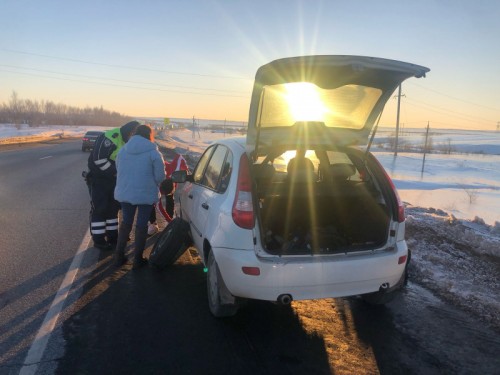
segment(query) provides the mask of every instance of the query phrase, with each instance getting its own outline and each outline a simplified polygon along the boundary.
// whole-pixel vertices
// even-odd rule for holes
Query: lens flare
[[[303,82],[287,84],[286,87],[287,91],[286,98],[290,112],[295,122],[300,121],[323,121],[324,115],[328,110],[321,99],[318,89],[314,84]]]

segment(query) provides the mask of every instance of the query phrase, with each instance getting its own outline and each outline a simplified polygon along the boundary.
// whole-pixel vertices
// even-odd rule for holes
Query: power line
[[[498,111],[499,109],[472,102],[468,101],[445,94],[428,88],[413,82],[414,81],[409,81],[408,83],[421,88],[425,90],[433,92],[439,95],[441,95],[449,98],[455,100],[465,103],[470,104],[487,109],[491,110]]]
[[[407,104],[422,108],[422,107],[428,110],[439,113],[446,114],[446,115],[458,118],[462,120],[473,121],[479,121],[487,123],[491,123],[491,120],[487,120],[487,119],[475,116],[457,112],[456,111],[438,107],[430,105],[424,102],[419,101],[412,98]],[[411,102],[421,103],[421,106],[415,104]],[[408,100],[406,98],[405,102]]]
[[[145,82],[124,80],[102,77],[91,76],[78,74],[70,74],[47,70],[31,68],[18,67],[10,65],[6,65],[0,64],[0,67],[5,67],[17,69],[31,70],[31,71],[61,75],[70,76],[80,77],[92,79],[104,80],[137,84],[154,85],[159,86],[179,88],[185,89],[204,90],[221,92],[234,93],[239,93],[243,95],[246,94],[242,91],[230,90],[223,90],[208,88],[203,88],[186,86],[170,85],[166,84]],[[18,72],[19,74],[23,74],[23,72]]]
[[[53,77],[46,76],[28,73],[11,71],[5,70],[0,70],[0,71],[7,72],[15,74],[25,75],[58,80],[64,81],[77,82],[89,84],[94,84],[103,86],[107,86],[127,88],[144,90],[153,91],[168,92],[184,94],[188,94],[208,96],[228,97],[239,98],[243,98],[247,99],[249,97],[246,95],[244,96],[232,95],[212,94],[196,92],[185,91],[173,90],[168,90],[156,88],[139,87],[135,86],[120,85],[116,84],[108,83],[92,82],[74,79]]]
[[[157,72],[162,73],[181,75],[198,76],[202,77],[217,78],[229,79],[242,80],[248,80],[248,77],[240,77],[230,76],[214,75],[195,73],[191,73],[174,71],[170,71],[164,70],[130,66],[114,64],[109,64],[69,58],[64,57],[52,56],[48,55],[22,51],[14,50],[10,49],[0,48],[0,50],[13,53],[35,56],[59,60],[63,61],[67,61],[75,63],[81,63],[102,66],[143,71]]]
[[[1,51],[20,54],[36,56],[52,59],[64,61],[125,69],[171,74],[228,79],[247,80],[249,78],[230,76],[201,74],[146,68],[96,62],[35,53],[10,49],[0,48]],[[136,86],[120,85],[110,83],[92,82],[75,79],[52,77],[21,72],[14,72],[6,70],[0,70],[6,72],[17,74],[33,76],[42,78],[85,83],[106,86],[121,87],[153,91],[171,92],[175,93],[214,96],[231,97],[248,97],[245,95],[236,95],[212,94],[188,91],[169,90],[158,88],[152,88]],[[221,92],[236,92],[238,91],[178,86],[153,83],[121,80],[106,78],[46,71],[39,69],[15,67],[7,65],[0,65],[17,69],[23,69],[47,73],[101,80],[129,83],[143,85],[154,85],[164,87],[171,87],[190,90],[203,90]],[[460,113],[431,105],[424,102],[419,102],[425,106],[430,107],[425,109],[437,112],[444,111],[451,112],[451,116],[469,121],[478,121],[491,123],[491,121],[474,116]],[[497,111],[497,109],[457,98],[425,87],[410,81],[409,83],[421,88],[452,99],[484,108]],[[411,103],[407,103],[418,107],[420,106]],[[465,118],[460,116],[470,117]]]

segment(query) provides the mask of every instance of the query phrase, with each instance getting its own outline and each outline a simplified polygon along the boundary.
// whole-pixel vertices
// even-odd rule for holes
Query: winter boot
[[[132,228],[132,224],[127,224],[122,222],[119,229],[117,243],[116,248],[114,254],[114,260],[115,266],[119,267],[126,263],[127,259],[125,255],[125,250],[130,233]]]
[[[147,226],[143,227],[136,227],[135,236],[135,249],[134,256],[133,269],[139,269],[147,264],[147,260],[143,258],[143,253],[145,249],[148,228]]]

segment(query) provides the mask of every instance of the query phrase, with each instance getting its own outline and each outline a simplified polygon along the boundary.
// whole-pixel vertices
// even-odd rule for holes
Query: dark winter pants
[[[141,262],[144,262],[143,257],[143,253],[145,248],[147,236],[147,225],[153,205],[149,204],[144,204],[134,205],[125,202],[121,202],[122,214],[122,226],[127,227],[132,226],[136,212],[137,211],[135,238],[134,266],[139,266]]]
[[[91,201],[91,232],[94,243],[99,244],[116,244],[118,233],[118,213],[120,209],[120,204],[114,198],[114,192],[116,181],[107,179],[100,179],[94,178],[90,187]]]
[[[137,210],[137,214],[136,225],[138,227],[147,227],[150,216],[151,210],[153,209],[153,205],[143,204],[138,205],[134,205],[125,202],[121,202],[122,214],[122,222],[129,225],[133,225],[135,215]]]
[[[174,210],[174,195],[173,193],[166,196],[165,205],[166,205],[165,209],[168,214],[171,218],[173,218]]]
[[[149,219],[149,222],[152,223],[156,223],[157,218],[156,217],[156,206],[157,205],[153,204]]]

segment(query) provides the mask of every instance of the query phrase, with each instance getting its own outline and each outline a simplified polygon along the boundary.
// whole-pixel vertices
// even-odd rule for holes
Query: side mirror
[[[187,181],[192,182],[192,175],[188,175],[187,171],[185,170],[177,170],[179,171],[174,171],[171,176],[172,181],[176,183],[183,183]]]

